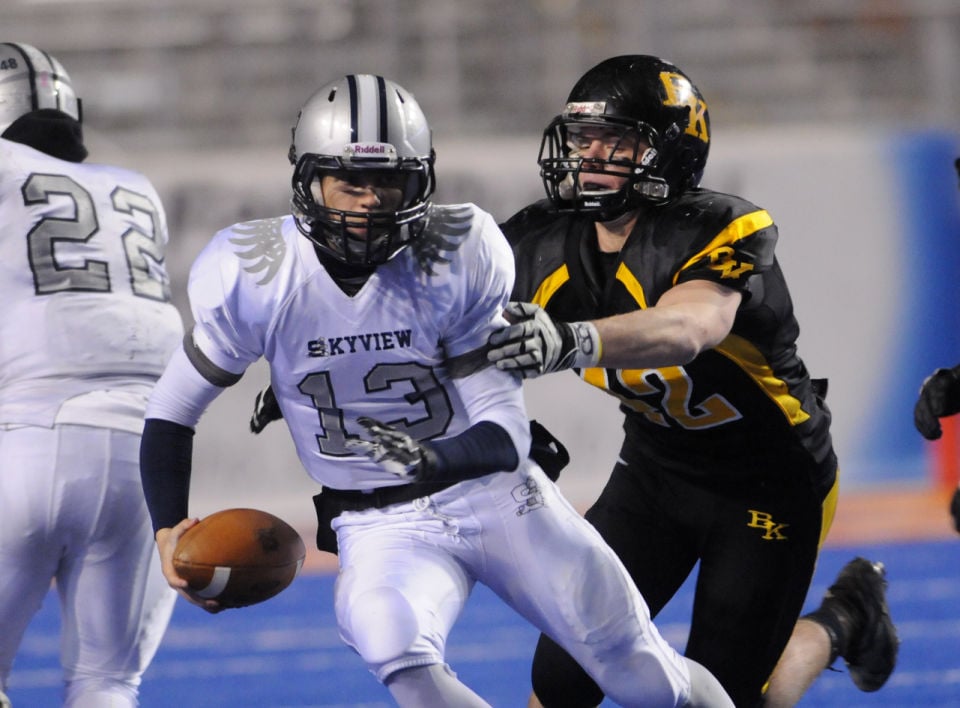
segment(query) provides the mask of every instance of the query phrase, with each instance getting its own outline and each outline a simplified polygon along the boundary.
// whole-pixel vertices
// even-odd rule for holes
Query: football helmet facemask
[[[21,43],[0,43],[0,134],[19,117],[40,109],[55,109],[65,113],[78,121],[82,120],[81,102],[74,90],[71,79],[62,65],[56,58],[30,45]]]
[[[386,262],[422,234],[432,194],[435,188],[434,155],[430,128],[419,106],[411,94],[399,85],[381,76],[359,74],[346,76],[321,88],[302,107],[295,126],[288,159],[294,164],[292,210],[298,229],[325,253],[349,265],[376,266]],[[335,178],[359,187],[386,191],[399,197],[384,201],[383,211],[346,211],[324,204],[322,185],[325,177]]]
[[[645,203],[662,203],[699,184],[706,163],[710,141],[709,116],[705,100],[697,88],[679,68],[654,56],[626,55],[607,59],[585,73],[572,89],[564,109],[544,131],[538,160],[546,193],[557,209],[595,214],[600,221],[611,221]]]

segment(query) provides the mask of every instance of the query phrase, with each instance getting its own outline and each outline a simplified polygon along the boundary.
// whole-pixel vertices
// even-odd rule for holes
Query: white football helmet
[[[422,234],[431,196],[435,188],[434,155],[430,128],[417,102],[409,92],[394,82],[378,75],[359,74],[346,76],[319,89],[300,109],[288,158],[294,164],[292,210],[299,229],[323,251],[341,261],[352,265],[375,266],[384,263]],[[384,180],[401,187],[403,196],[400,204],[395,210],[368,212],[341,211],[324,205],[318,182],[328,175],[347,180],[362,179]]]
[[[74,90],[70,77],[60,62],[49,54],[30,45],[21,43],[0,43],[0,134],[21,115],[40,109],[57,109],[81,121],[81,103]]]

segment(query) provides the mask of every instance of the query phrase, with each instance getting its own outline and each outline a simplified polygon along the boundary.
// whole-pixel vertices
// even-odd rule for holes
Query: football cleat
[[[845,630],[845,640],[840,650],[855,685],[862,691],[873,692],[881,688],[894,670],[899,647],[899,639],[886,602],[885,592],[887,584],[884,564],[857,557],[846,565],[826,592],[821,605],[821,612],[831,612]]]

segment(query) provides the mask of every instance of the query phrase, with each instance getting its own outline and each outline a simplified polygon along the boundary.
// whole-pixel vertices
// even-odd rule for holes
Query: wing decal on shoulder
[[[286,245],[282,237],[283,217],[278,217],[239,224],[232,229],[235,235],[228,240],[241,248],[235,251],[240,260],[251,262],[243,267],[246,272],[253,274],[265,271],[257,284],[264,285],[275,277],[286,253]]]
[[[449,263],[449,259],[443,255],[459,249],[462,242],[469,234],[472,226],[473,216],[472,208],[466,205],[446,206],[432,206],[423,234],[413,243],[412,248],[420,266],[427,274],[434,275],[434,265]]]

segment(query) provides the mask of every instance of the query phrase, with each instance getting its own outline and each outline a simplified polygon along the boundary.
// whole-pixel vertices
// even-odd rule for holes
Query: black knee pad
[[[531,675],[534,692],[544,708],[592,708],[599,705],[604,698],[604,694],[597,685],[570,656],[557,644],[545,635],[541,635],[534,656]]]

